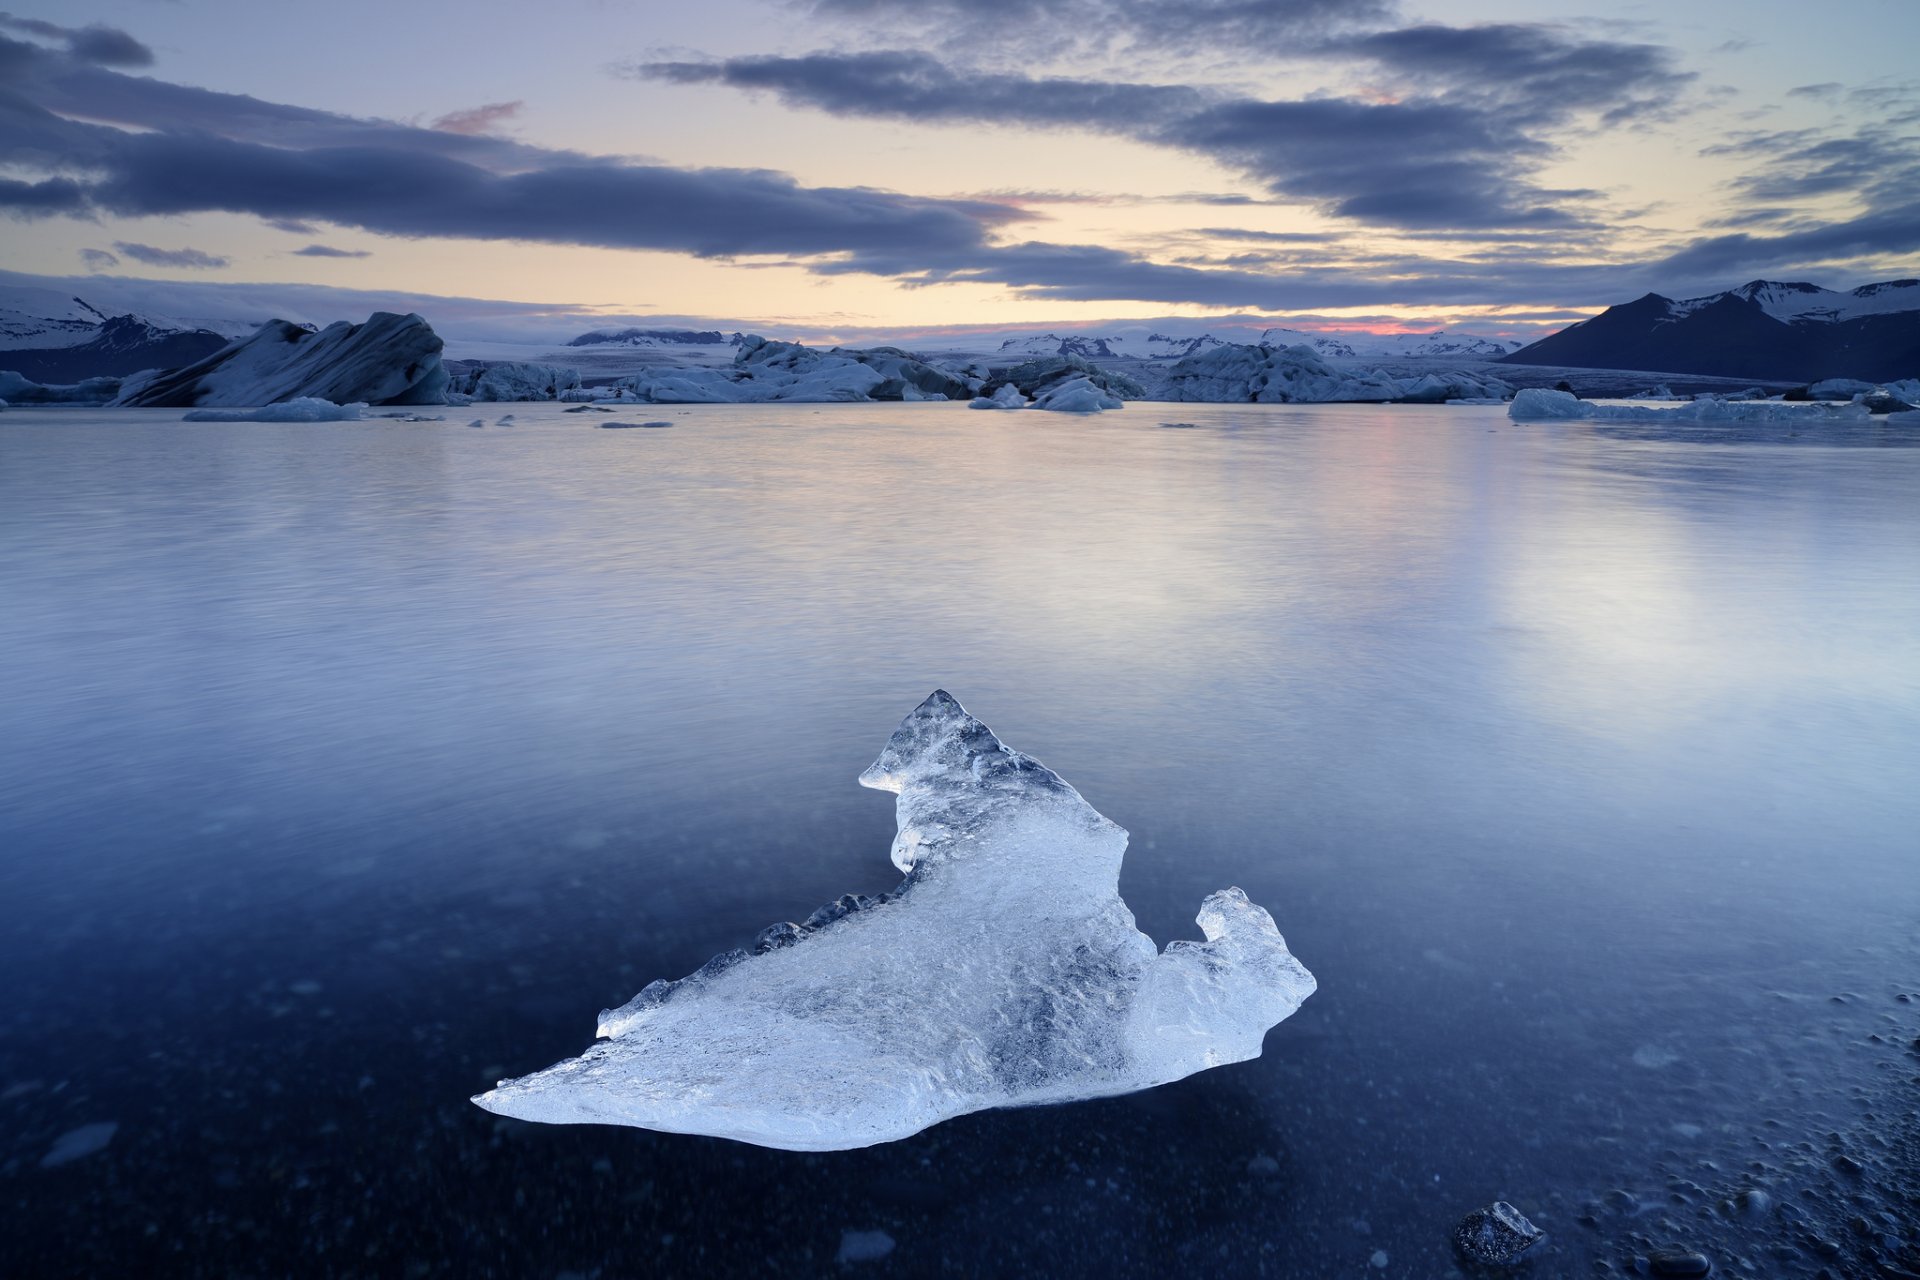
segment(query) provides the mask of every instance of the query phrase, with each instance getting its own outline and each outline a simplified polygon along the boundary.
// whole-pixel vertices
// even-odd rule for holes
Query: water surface
[[[1546,1271],[1584,1274],[1675,1238],[1763,1274],[1920,1264],[1910,1203],[1920,982],[1920,432],[1877,424],[1828,431],[1508,423],[1497,408],[1141,405],[1089,420],[925,405],[686,407],[616,415],[672,428],[611,431],[557,406],[474,406],[434,423],[185,424],[159,411],[8,410],[0,428],[0,1088],[0,1214],[20,1271],[557,1275],[829,1270],[848,1231],[885,1231],[896,1245],[872,1273],[1448,1275],[1450,1223],[1501,1196],[1548,1228]],[[891,798],[853,785],[902,714],[939,685],[1133,833],[1121,890],[1150,935],[1189,938],[1201,896],[1233,883],[1267,906],[1322,986],[1257,1059],[1130,1099],[965,1118],[867,1152],[814,1157],[631,1130],[549,1129],[489,1117],[467,1095],[586,1047],[597,1010],[845,892],[890,888]],[[115,1123],[106,1147],[42,1168],[63,1134]],[[1745,1188],[1769,1192],[1758,1214],[1716,1207]]]

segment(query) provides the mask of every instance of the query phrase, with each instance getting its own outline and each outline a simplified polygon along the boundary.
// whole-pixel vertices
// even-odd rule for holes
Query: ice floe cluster
[[[846,402],[873,400],[965,399],[978,387],[962,370],[925,361],[895,347],[820,350],[800,344],[748,336],[741,341],[732,365],[715,368],[671,368],[632,375],[615,384],[619,397],[659,403]]]
[[[1507,412],[1512,420],[1530,422],[1569,421],[1617,421],[1695,423],[1802,423],[1868,421],[1872,417],[1866,405],[1705,399],[1662,408],[1643,403],[1597,404],[1562,391],[1533,388],[1518,392]]]
[[[271,404],[235,409],[200,409],[183,414],[183,420],[189,422],[260,422],[305,423],[361,420],[368,405],[362,401],[341,405],[319,398],[302,397]]]
[[[1249,403],[1407,402],[1439,404],[1451,400],[1506,400],[1514,389],[1501,379],[1457,370],[1430,373],[1402,379],[1381,371],[1337,369],[1310,345],[1276,347],[1225,344],[1205,349],[1172,364],[1148,388],[1148,398],[1171,401]]]
[[[1157,952],[1117,893],[1127,835],[1042,764],[1006,746],[947,693],[938,690],[905,718],[860,783],[898,794],[893,863],[907,878],[878,899],[849,894],[804,922],[772,925],[749,950],[725,952],[685,980],[653,982],[628,1004],[600,1015],[598,1043],[581,1056],[499,1086],[473,1100],[492,1112],[548,1123],[605,1123],[711,1135],[792,1150],[843,1150],[903,1138],[944,1119],[987,1108],[1068,1101],[1136,1091],[1259,1054],[1266,1031],[1295,1011],[1316,986],[1266,913],[1235,887],[1208,895],[1197,917],[1206,941],[1178,941]]]

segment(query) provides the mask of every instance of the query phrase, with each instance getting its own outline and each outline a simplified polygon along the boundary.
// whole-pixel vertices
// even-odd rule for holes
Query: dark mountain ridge
[[[1621,369],[1809,382],[1838,377],[1880,381],[1920,376],[1920,279],[1900,279],[1840,292],[1808,283],[1756,280],[1726,292],[1680,301],[1651,292],[1631,302],[1618,305],[1502,358],[1502,363]]]

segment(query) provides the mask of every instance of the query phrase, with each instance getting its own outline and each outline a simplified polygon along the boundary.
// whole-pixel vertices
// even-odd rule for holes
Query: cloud
[[[1395,0],[1185,0],[1177,4],[1140,0],[796,0],[795,6],[815,17],[846,22],[862,30],[912,31],[938,37],[944,44],[986,51],[1043,48],[1053,52],[1100,50],[1119,57],[1182,55],[1221,50],[1290,56],[1312,37],[1391,19],[1397,7]]]
[[[1495,23],[1460,27],[1424,24],[1328,40],[1319,52],[1367,59],[1394,74],[1393,92],[1403,97],[1409,86],[1459,102],[1475,102],[1525,114],[1520,123],[1536,127],[1561,124],[1576,112],[1595,112],[1604,124],[1615,124],[1669,105],[1678,91],[1696,77],[1680,68],[1672,51],[1659,45],[1583,38],[1546,23]]]
[[[1327,213],[1381,226],[1576,226],[1585,221],[1562,206],[1591,192],[1540,189],[1529,176],[1555,153],[1551,144],[1527,132],[1511,98],[1491,104],[1424,98],[1389,103],[1334,97],[1273,101],[1230,97],[1198,88],[966,71],[918,51],[744,57],[712,62],[654,62],[618,67],[619,75],[684,84],[708,83],[772,93],[785,103],[845,115],[943,123],[966,122],[1077,127],[1206,156],[1257,178],[1277,195],[1314,204]],[[1379,53],[1461,72],[1473,53],[1489,54],[1484,42],[1442,52],[1418,42]],[[1547,80],[1561,55],[1538,58],[1529,73]],[[1562,121],[1573,107],[1560,103],[1531,121]],[[1595,104],[1602,101],[1595,88],[1578,90]]]
[[[431,128],[440,131],[468,135],[486,134],[500,123],[518,116],[525,105],[523,99],[485,104],[472,108],[454,111],[439,117],[432,122]]]
[[[345,259],[367,258],[372,254],[367,250],[346,250],[318,243],[313,243],[292,252],[295,256],[322,258]]]
[[[155,60],[152,50],[123,30],[98,24],[80,28],[72,28],[37,19],[15,17],[9,13],[0,12],[0,28],[63,42],[68,54],[79,61],[102,66],[135,68],[151,66]]]
[[[58,215],[85,216],[88,206],[85,188],[71,179],[57,177],[34,182],[0,178],[0,211],[17,219],[31,219]]]
[[[131,242],[115,242],[114,249],[123,256],[147,265],[189,269],[221,269],[231,265],[228,258],[207,253],[193,248],[167,249]]]
[[[117,267],[121,260],[114,254],[106,250],[95,248],[82,248],[78,252],[83,263],[89,271],[99,271]]]
[[[674,168],[546,149],[501,139],[362,120],[87,68],[57,54],[0,38],[0,64],[19,69],[11,102],[0,102],[0,162],[66,171],[77,176],[87,207],[122,216],[166,216],[215,211],[249,214],[284,226],[326,222],[392,235],[529,241],[676,252],[704,256],[824,254],[859,250],[951,252],[984,244],[988,229],[1030,216],[993,202],[920,198],[867,188],[806,187],[783,174],[763,170]]]
[[[1783,272],[1782,268],[1799,269],[1806,265],[1843,261],[1872,256],[1905,255],[1920,252],[1920,196],[1911,203],[1765,237],[1736,233],[1699,239],[1655,264],[1656,272],[1683,279],[1725,279]]]

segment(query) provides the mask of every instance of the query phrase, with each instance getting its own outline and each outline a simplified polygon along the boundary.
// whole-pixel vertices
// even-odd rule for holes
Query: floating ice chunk
[[[1857,396],[1869,393],[1876,389],[1875,383],[1850,378],[1832,378],[1813,383],[1808,389],[1808,393],[1814,400],[1849,401]]]
[[[1003,385],[990,396],[984,395],[973,398],[969,403],[969,408],[984,410],[1013,409],[1023,409],[1027,407],[1027,400],[1016,385],[1008,383]]]
[[[341,405],[323,399],[303,397],[284,402],[240,409],[200,409],[187,412],[181,420],[189,422],[250,422],[305,423],[360,420],[368,406],[364,402]]]
[[[1507,415],[1514,421],[1615,421],[1693,423],[1809,423],[1865,421],[1870,417],[1866,408],[1859,405],[1703,400],[1661,409],[1638,404],[1606,405],[1584,401],[1566,392],[1531,387],[1517,393]]]
[[[1059,384],[1040,393],[1030,406],[1035,409],[1074,413],[1093,413],[1124,408],[1124,402],[1117,396],[1101,388],[1088,378],[1080,377]]]
[[[1909,426],[1920,426],[1920,410],[1910,410],[1906,411],[1897,411],[1887,415],[1885,421],[1890,424]]]
[[[53,1168],[100,1152],[108,1146],[119,1127],[117,1122],[97,1122],[78,1127],[60,1135],[39,1162],[41,1168]]]
[[[1199,913],[1204,942],[1177,941],[1158,954],[1116,892],[1127,835],[1037,761],[1005,746],[944,691],[937,691],[905,719],[860,782],[898,795],[893,861],[907,879],[877,901],[850,894],[800,924],[773,925],[749,952],[729,951],[681,982],[654,982],[625,1006],[601,1014],[598,1043],[582,1055],[474,1098],[495,1113],[548,1123],[608,1123],[721,1136],[788,1150],[838,1150],[900,1139],[944,1119],[991,1107],[1059,1102],[1132,1092],[1260,1054],[1265,1031],[1295,1011],[1316,986],[1264,912],[1235,887],[1209,895]]]

